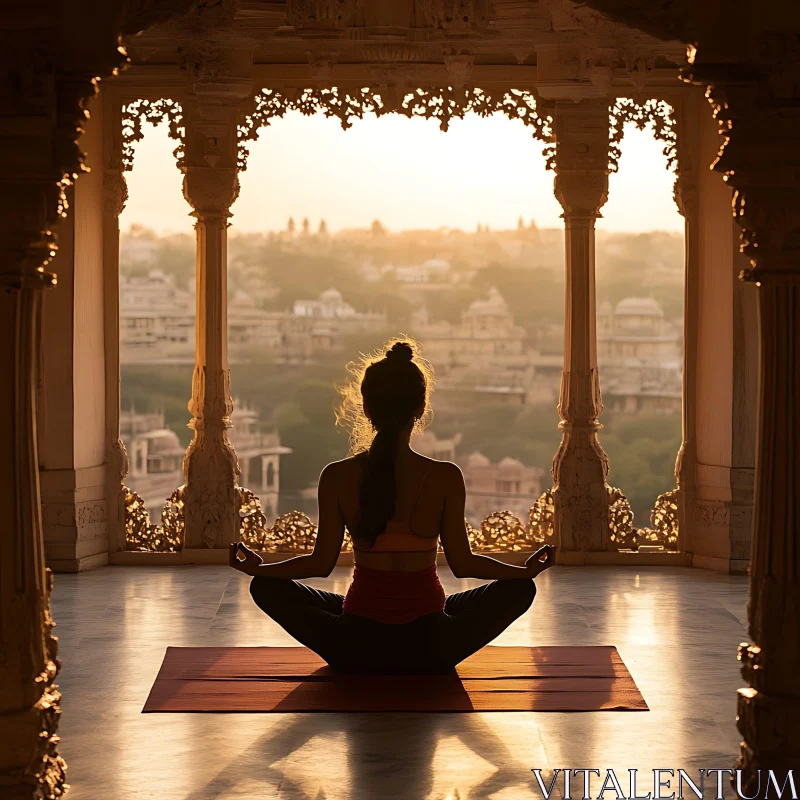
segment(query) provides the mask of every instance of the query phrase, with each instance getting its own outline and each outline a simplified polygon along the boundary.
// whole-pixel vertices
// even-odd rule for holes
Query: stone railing
[[[485,518],[477,528],[466,521],[470,544],[473,552],[517,552],[534,550],[544,544],[555,544],[554,522],[555,512],[552,491],[546,490],[531,508],[526,524],[508,510],[494,512]],[[304,513],[294,511],[278,516],[270,526],[257,496],[248,489],[237,486],[239,506],[239,540],[259,552],[295,554],[313,551],[317,528]],[[651,528],[636,528],[633,524],[634,516],[627,499],[618,488],[608,487],[610,537],[620,550],[637,551],[644,547],[675,551],[678,543],[678,512],[677,489],[660,495],[651,514]],[[183,547],[184,519],[184,487],[178,487],[163,505],[160,524],[153,524],[141,496],[126,487],[126,541],[128,550],[144,552],[179,552]],[[350,536],[346,534],[342,552],[353,551]]]
[[[184,529],[183,495],[184,487],[180,486],[172,493],[163,506],[160,525],[151,523],[150,515],[141,496],[127,487],[123,487],[125,498],[125,527],[126,549],[130,551],[149,552],[177,552],[182,549]]]
[[[678,551],[679,516],[678,509],[678,490],[674,489],[659,496],[650,515],[651,528],[637,528],[633,526],[633,514],[627,501],[621,494],[610,507],[610,513],[617,506],[617,511],[613,518],[618,521],[616,527],[612,526],[611,538],[621,550],[639,551],[642,547],[653,548],[660,548],[667,551]],[[609,490],[615,492],[620,490]]]

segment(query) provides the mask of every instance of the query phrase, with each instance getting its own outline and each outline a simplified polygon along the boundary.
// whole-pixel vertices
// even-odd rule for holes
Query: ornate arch
[[[142,128],[145,121],[158,125],[163,121],[167,122],[169,136],[178,142],[173,154],[179,167],[182,163],[185,153],[185,130],[183,118],[183,108],[179,102],[170,98],[162,98],[157,100],[138,99],[124,105],[121,112],[122,142],[121,168],[123,172],[132,170],[136,143],[142,140],[144,134]]]
[[[539,113],[537,99],[533,91],[523,90],[494,91],[480,88],[458,88],[450,87],[409,89],[390,87],[350,89],[333,87],[329,89],[262,89],[255,97],[253,111],[244,117],[239,126],[238,166],[241,171],[247,169],[248,143],[256,139],[261,128],[271,124],[272,119],[283,117],[287,111],[297,111],[308,116],[321,112],[326,116],[339,118],[343,129],[351,128],[353,121],[373,112],[377,116],[392,113],[438,120],[441,130],[447,131],[452,120],[461,119],[470,111],[484,117],[496,113],[504,113],[511,119],[519,119],[532,130],[534,139],[546,143],[545,153],[548,168],[552,168],[554,156],[554,140],[551,115]]]
[[[634,123],[640,131],[650,126],[655,139],[663,143],[663,153],[667,160],[668,169],[677,175],[678,167],[677,142],[677,123],[674,110],[665,100],[650,99],[641,102],[628,98],[618,98],[609,111],[609,167],[611,172],[618,172],[619,160],[622,154],[621,145],[624,134],[624,126],[628,123]]]

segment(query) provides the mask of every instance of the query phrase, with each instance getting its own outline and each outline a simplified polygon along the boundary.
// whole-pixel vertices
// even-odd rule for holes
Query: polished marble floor
[[[651,708],[649,712],[440,714],[141,714],[141,709],[168,645],[289,645],[294,642],[251,603],[246,577],[225,567],[187,566],[174,568],[111,567],[82,574],[56,576],[53,606],[63,665],[60,681],[63,692],[62,751],[69,764],[70,800],[218,800],[276,798],[283,800],[465,800],[470,797],[521,800],[542,797],[531,770],[539,767],[547,779],[555,768],[613,768],[628,792],[627,769],[640,768],[640,795],[652,790],[652,769],[729,768],[736,757],[735,691],[741,684],[735,656],[737,644],[746,638],[747,579],[682,568],[555,567],[537,580],[539,591],[532,609],[494,642],[499,645],[615,644]],[[351,570],[343,568],[312,585],[344,592]],[[459,581],[443,570],[442,579],[448,593],[477,585],[479,581]]]

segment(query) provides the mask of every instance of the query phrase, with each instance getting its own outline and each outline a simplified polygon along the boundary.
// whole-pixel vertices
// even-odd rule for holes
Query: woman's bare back
[[[420,537],[436,539],[440,536],[448,485],[447,472],[458,468],[447,462],[438,462],[406,449],[399,454],[396,469],[396,509],[392,522],[406,522],[412,533]],[[351,530],[359,509],[359,481],[363,464],[363,457],[355,456],[336,463],[335,467],[338,501],[347,527]],[[416,552],[371,552],[360,550],[354,554],[356,563],[366,567],[386,570],[409,571],[424,569],[436,562],[436,551]]]

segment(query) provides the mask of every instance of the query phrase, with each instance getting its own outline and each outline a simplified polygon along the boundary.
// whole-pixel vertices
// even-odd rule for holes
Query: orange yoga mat
[[[647,705],[614,646],[559,647],[493,647],[488,646],[464,661],[449,675],[347,675],[334,672],[314,652],[302,647],[169,647],[143,712],[350,712],[578,711],[649,710]]]

